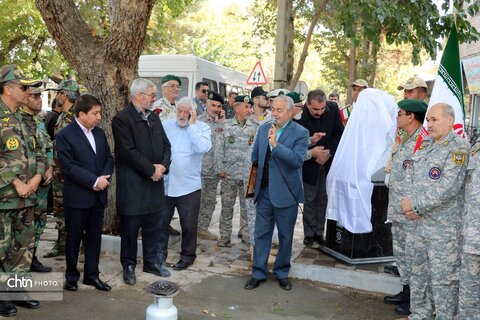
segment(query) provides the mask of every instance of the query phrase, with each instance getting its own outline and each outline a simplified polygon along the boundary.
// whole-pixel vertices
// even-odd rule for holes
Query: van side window
[[[206,78],[202,78],[202,81],[209,83],[209,89],[214,91],[217,92],[218,92],[218,86],[216,81],[211,79]]]
[[[229,89],[227,92],[227,87],[228,87],[230,86],[224,83],[219,83],[219,94],[224,97],[227,97],[227,95],[229,91]]]

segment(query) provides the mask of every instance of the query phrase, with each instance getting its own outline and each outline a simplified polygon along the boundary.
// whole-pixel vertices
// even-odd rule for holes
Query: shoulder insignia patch
[[[440,168],[436,167],[432,167],[429,171],[429,177],[433,180],[439,180],[442,175],[442,172]]]
[[[410,160],[404,160],[402,164],[403,169],[405,170],[411,166],[412,165],[412,161]]]
[[[19,147],[19,141],[14,137],[9,137],[6,142],[6,146],[7,150],[13,151],[18,149]]]
[[[466,153],[460,152],[461,153],[454,152],[453,155],[453,160],[455,164],[460,165],[464,164],[466,155]]]
[[[228,143],[232,144],[235,143],[235,137],[233,136],[229,136],[227,139]]]

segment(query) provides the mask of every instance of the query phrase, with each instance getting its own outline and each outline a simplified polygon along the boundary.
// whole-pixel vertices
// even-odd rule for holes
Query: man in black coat
[[[80,274],[77,268],[80,240],[85,232],[85,262],[83,283],[104,291],[108,291],[112,288],[106,283],[99,279],[99,261],[104,209],[107,204],[107,190],[114,165],[110,149],[104,131],[97,127],[101,118],[101,102],[89,93],[79,97],[74,105],[75,119],[56,135],[56,142],[57,154],[64,177],[63,194],[63,205],[65,209],[65,217],[67,234],[65,255],[66,259],[65,289],[74,291],[78,289],[77,283]]]
[[[156,97],[156,87],[150,80],[139,78],[134,80],[130,88],[131,102],[113,118],[112,125],[115,146],[116,176],[117,180],[116,199],[117,211],[121,219],[121,250],[120,259],[124,271],[123,276],[125,283],[132,285],[136,282],[135,271],[137,252],[137,236],[140,227],[142,231],[143,264],[143,271],[167,278],[171,274],[166,267],[165,259],[159,251],[160,234],[168,229],[169,221],[164,209],[165,203],[165,197],[163,175],[167,173],[169,167],[171,155],[171,146],[158,116],[149,110]]]
[[[310,143],[308,155],[309,159],[305,161],[302,169],[303,173],[303,182],[305,197],[305,202],[303,215],[304,235],[304,245],[311,246],[314,240],[323,245],[324,239],[325,217],[327,204],[326,183],[326,176],[330,167],[344,129],[341,119],[338,106],[335,102],[327,101],[325,93],[321,90],[311,90],[307,96],[307,102],[305,106],[301,117],[297,122],[309,131],[310,139]]]

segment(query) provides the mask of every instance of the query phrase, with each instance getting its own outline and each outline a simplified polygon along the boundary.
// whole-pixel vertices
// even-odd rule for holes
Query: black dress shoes
[[[179,271],[187,269],[193,263],[188,263],[181,260],[179,260],[173,267],[174,270]]]
[[[129,285],[133,285],[136,283],[135,268],[133,265],[127,265],[123,271],[123,279],[125,283]]]
[[[292,285],[291,281],[287,278],[283,278],[285,279],[278,279],[278,282],[281,288],[285,290],[290,290],[292,289]]]
[[[266,281],[267,280],[263,279],[250,278],[247,282],[244,287],[247,290],[251,290],[257,288],[259,285],[261,283]]]
[[[314,242],[315,240],[319,245],[323,245],[325,244],[325,240],[324,240],[323,236],[317,236],[319,235],[313,237]]]
[[[310,247],[313,245],[313,241],[314,241],[313,237],[308,237],[308,236],[304,238],[303,243],[305,246]]]
[[[47,273],[52,271],[52,268],[47,266],[45,266],[40,262],[36,256],[33,256],[32,260],[31,267],[30,271],[32,272]]]
[[[9,301],[0,301],[0,316],[5,317],[15,316],[17,314],[17,310],[15,306]]]
[[[78,285],[76,281],[69,281],[67,280],[64,285],[64,289],[70,291],[77,291],[78,289]]]
[[[149,265],[151,264],[144,264],[143,268],[143,272],[150,273],[154,274],[161,277],[168,277],[171,275],[169,270],[166,267],[164,263],[160,264],[156,263],[158,264]]]
[[[98,278],[94,279],[84,279],[83,284],[92,286],[96,288],[97,290],[106,291],[110,291],[111,289],[111,287],[105,282],[104,282]]]
[[[39,307],[40,306],[40,302],[36,300],[34,300],[25,292],[23,292],[18,300],[11,301],[15,304],[15,305],[23,308],[30,309],[35,309]]]

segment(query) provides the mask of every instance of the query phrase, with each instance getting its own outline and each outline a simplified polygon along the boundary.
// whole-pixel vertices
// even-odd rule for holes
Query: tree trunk
[[[347,100],[346,100],[348,104],[352,104],[352,89],[351,84],[355,81],[356,73],[356,48],[353,42],[352,43],[350,48],[349,61],[349,80],[347,94]]]
[[[129,102],[129,83],[138,76],[138,59],[143,49],[147,27],[155,0],[110,0],[109,14],[110,28],[110,34],[103,38],[95,35],[95,31],[82,19],[73,0],[36,0],[36,5],[49,31],[56,42],[60,51],[78,75],[79,80],[89,91],[103,102],[101,126],[105,132],[113,152],[114,148],[111,124],[113,116]],[[115,199],[115,180],[113,176],[109,194],[108,207],[105,216],[105,232],[118,233],[118,223],[116,218]]]
[[[320,1],[315,1],[314,8],[315,6],[315,13],[310,23],[309,29],[307,33],[300,58],[298,63],[297,68],[291,82],[287,85],[289,90],[294,90],[296,85],[299,80],[304,68],[304,64],[308,55],[308,49],[311,42],[312,35],[321,14],[325,9],[328,0],[324,0]]]

